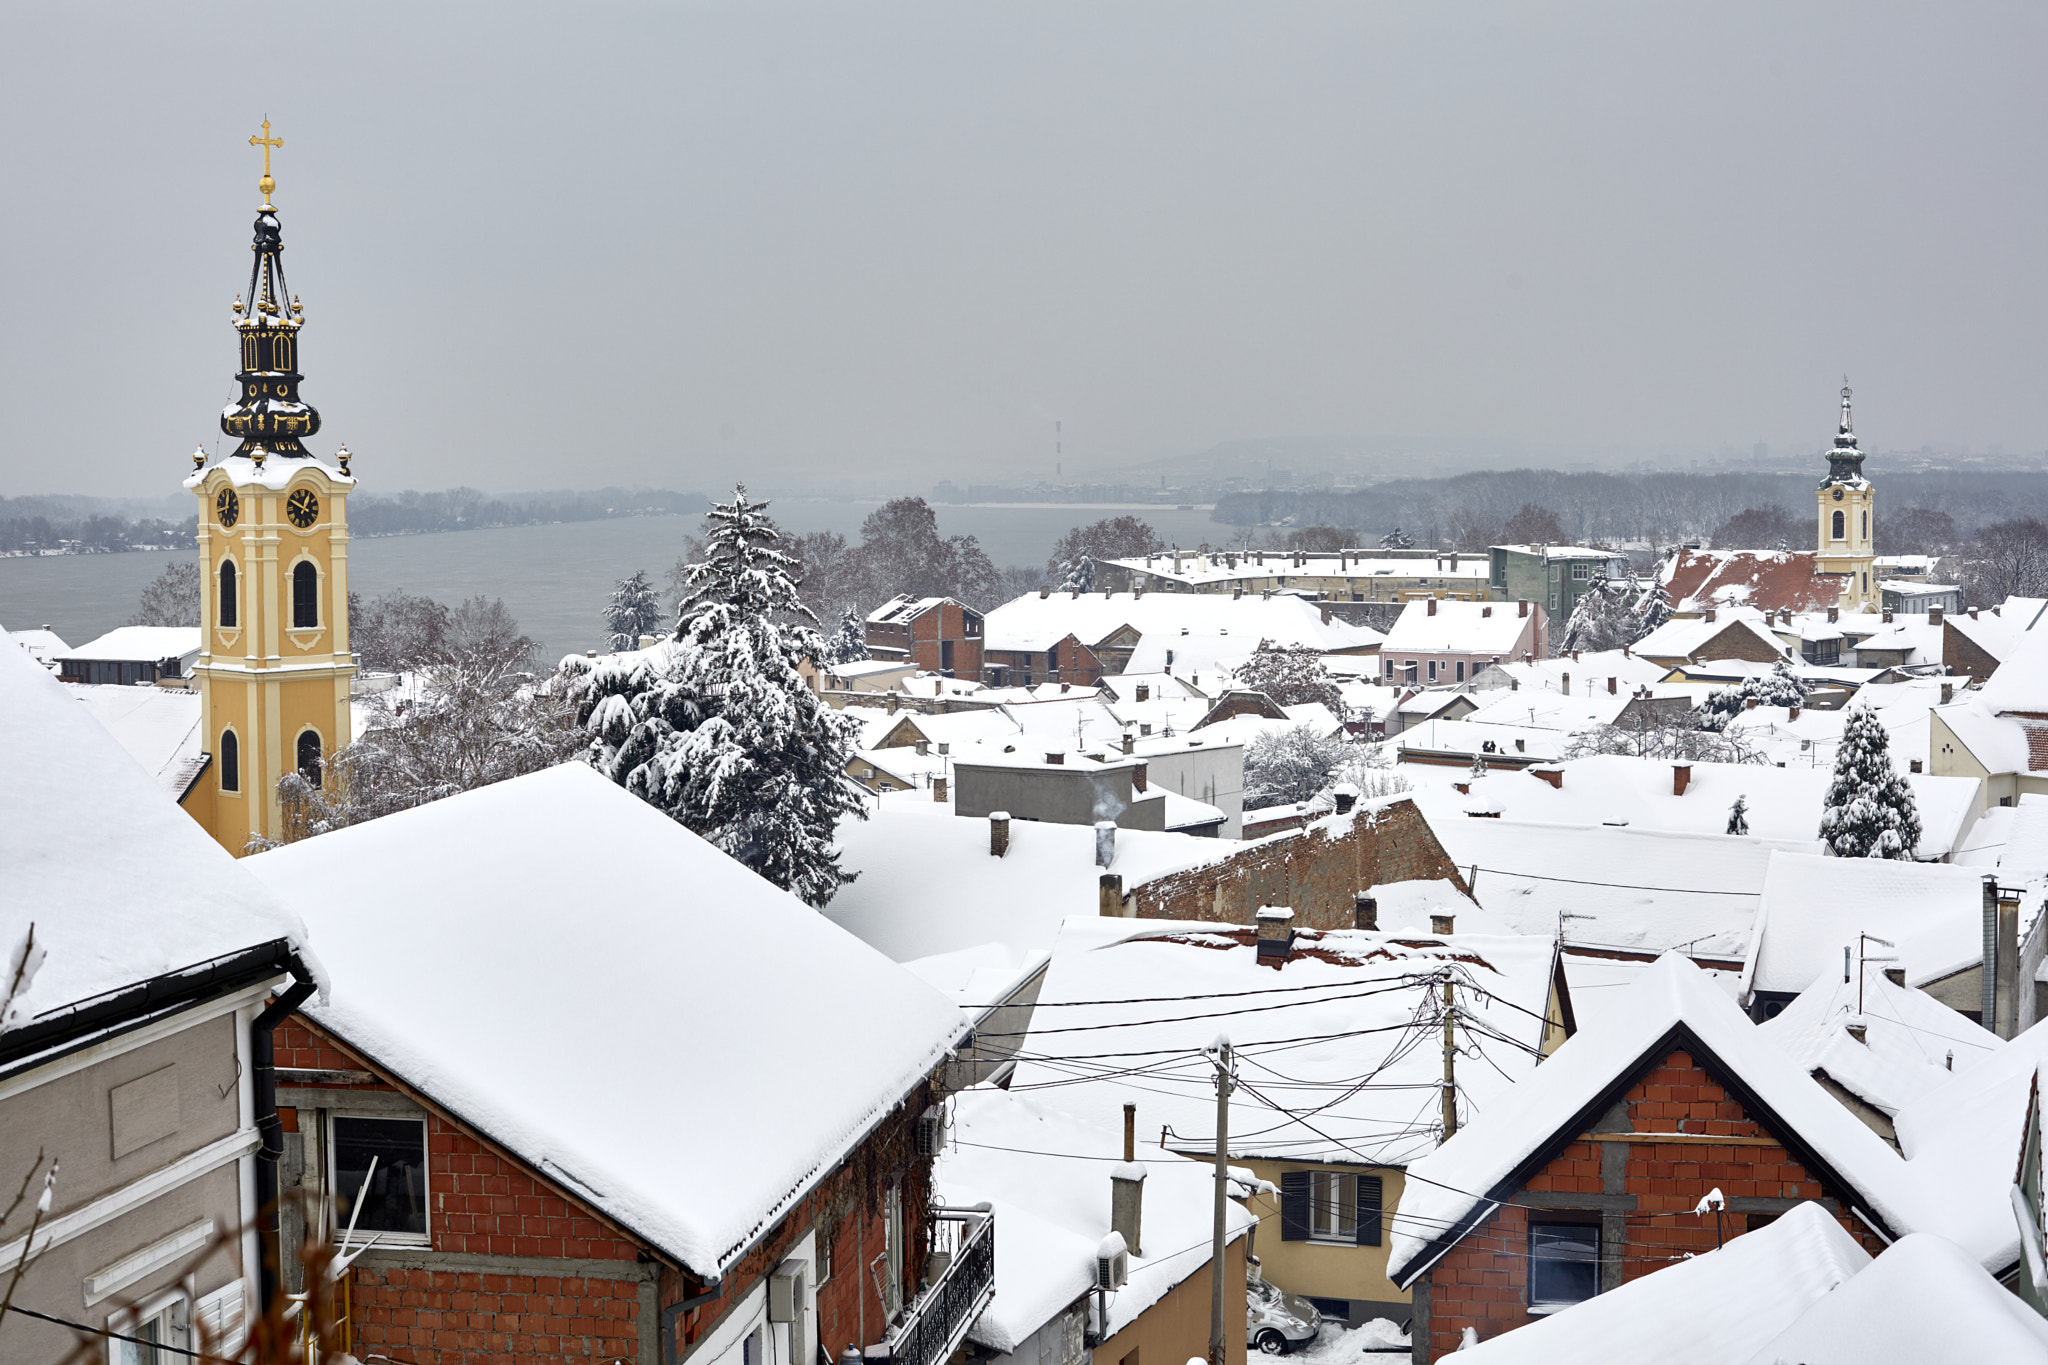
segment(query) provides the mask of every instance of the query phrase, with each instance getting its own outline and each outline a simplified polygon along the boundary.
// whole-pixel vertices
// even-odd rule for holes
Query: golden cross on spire
[[[270,196],[274,189],[274,181],[271,174],[270,160],[271,148],[282,148],[283,139],[270,137],[271,126],[266,116],[262,124],[263,133],[261,137],[253,135],[248,139],[251,146],[263,146],[264,164],[263,174],[258,186],[264,197],[264,208],[271,208]]]

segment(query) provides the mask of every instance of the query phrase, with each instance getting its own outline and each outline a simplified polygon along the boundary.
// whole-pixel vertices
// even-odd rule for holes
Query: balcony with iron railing
[[[943,1365],[959,1350],[971,1328],[995,1294],[994,1219],[989,1204],[970,1208],[936,1207],[931,1212],[932,1243],[927,1284],[887,1335],[888,1357],[894,1365]]]

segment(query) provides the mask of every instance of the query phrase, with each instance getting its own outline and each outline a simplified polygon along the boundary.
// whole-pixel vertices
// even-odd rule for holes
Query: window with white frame
[[[358,1243],[369,1232],[381,1233],[380,1244],[424,1246],[430,1244],[426,1120],[412,1117],[369,1117],[336,1114],[331,1120],[330,1146],[337,1233],[354,1224]]]
[[[191,1359],[185,1352],[191,1347],[189,1301],[182,1291],[172,1291],[145,1301],[135,1308],[115,1314],[108,1320],[109,1330],[120,1335],[108,1338],[110,1365],[173,1365]]]
[[[1330,1171],[1314,1171],[1310,1174],[1309,1229],[1311,1240],[1328,1240],[1354,1243],[1356,1239],[1356,1177],[1345,1173]]]
[[[1572,570],[1572,576],[1575,581],[1583,582],[1589,581],[1591,567],[1589,563],[1581,561],[1573,563]]]

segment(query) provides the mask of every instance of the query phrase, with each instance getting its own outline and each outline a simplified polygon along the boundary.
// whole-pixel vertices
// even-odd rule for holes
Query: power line
[[[1689,894],[1731,896],[1761,896],[1761,891],[1728,890],[1650,886],[1561,877],[1480,866],[1477,870],[1504,876],[1569,884],[1676,894]]]

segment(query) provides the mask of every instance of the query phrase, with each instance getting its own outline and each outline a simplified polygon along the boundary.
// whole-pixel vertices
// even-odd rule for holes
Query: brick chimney
[[[1039,590],[1039,596],[1040,600],[1045,600],[1049,598],[1050,590],[1050,586],[1042,586]]]
[[[1121,737],[1121,750],[1123,754],[1128,755],[1134,753],[1135,745],[1135,736],[1126,731]]]
[[[1534,776],[1550,785],[1555,789],[1561,790],[1564,773],[1560,766],[1546,765],[1533,765],[1527,770]]]
[[[929,741],[923,738],[914,741],[914,751],[919,757],[927,756],[929,751]]]
[[[1795,703],[1788,708],[1788,720],[1794,722],[1798,721],[1802,713],[1803,707]]]
[[[1134,791],[1140,794],[1148,792],[1148,763],[1140,762],[1135,766],[1132,776],[1132,783]]]
[[[1609,695],[1616,695],[1618,691],[1618,677],[1610,675],[1607,680],[1607,691]]]
[[[1259,964],[1279,968],[1290,959],[1295,932],[1293,926],[1294,910],[1287,906],[1261,906],[1255,914],[1256,930],[1257,960]]]
[[[1830,606],[1827,610],[1827,620],[1830,624],[1839,622],[1839,607]]]
[[[1454,934],[1455,918],[1453,914],[1443,913],[1431,913],[1431,933],[1441,936],[1448,936]]]
[[[1715,607],[1706,607],[1703,612],[1703,620],[1709,623],[1714,623],[1717,618],[1717,612]]]
[[[1064,765],[1064,752],[1048,752],[1045,757],[1045,760],[1048,765]]]
[[[1432,617],[1437,614],[1437,600],[1432,596],[1426,600],[1426,615]]]
[[[1320,612],[1321,624],[1328,625],[1331,619],[1331,609],[1326,601],[1320,607]]]
[[[1355,896],[1354,907],[1354,927],[1358,929],[1376,931],[1378,927],[1377,902],[1375,897],[1362,893]]]
[[[1571,689],[1571,680],[1569,672],[1561,675],[1561,695],[1569,696]]]
[[[1100,820],[1095,823],[1095,860],[1098,867],[1107,868],[1114,862],[1117,825],[1114,820]]]
[[[898,711],[900,702],[898,694],[892,690],[888,696],[886,710],[886,714],[895,715]]]
[[[1929,624],[1933,626],[1939,626],[1943,623],[1944,615],[1943,609],[1939,607],[1931,607],[1927,614]]]
[[[1979,619],[1979,608],[1970,607],[1967,612],[1970,619],[1974,621]]]
[[[1894,614],[1892,609],[1886,609],[1882,611],[1881,620],[1883,624],[1892,624],[1894,620]]]
[[[1010,814],[1005,811],[990,812],[990,852],[992,856],[1000,858],[1006,855],[1010,839]]]
[[[1099,877],[1099,917],[1124,917],[1122,879],[1120,874],[1104,873]]]
[[[1333,792],[1336,814],[1349,814],[1353,809],[1358,798],[1358,792],[1348,783],[1340,783]]]
[[[1449,568],[1452,573],[1456,573],[1458,566],[1458,554],[1454,551],[1449,557]]]
[[[1940,684],[1940,705],[1948,705],[1953,702],[1954,684],[1946,681]]]
[[[936,776],[933,780],[932,788],[934,802],[945,803],[947,798],[948,779],[943,776]]]
[[[1518,617],[1525,618],[1529,615],[1529,602],[1525,599],[1518,599]]]
[[[1682,797],[1688,788],[1691,776],[1691,764],[1674,764],[1672,768],[1673,778],[1673,795]]]
[[[1482,618],[1490,618],[1492,614],[1492,609],[1491,605],[1486,605],[1482,607]]]

